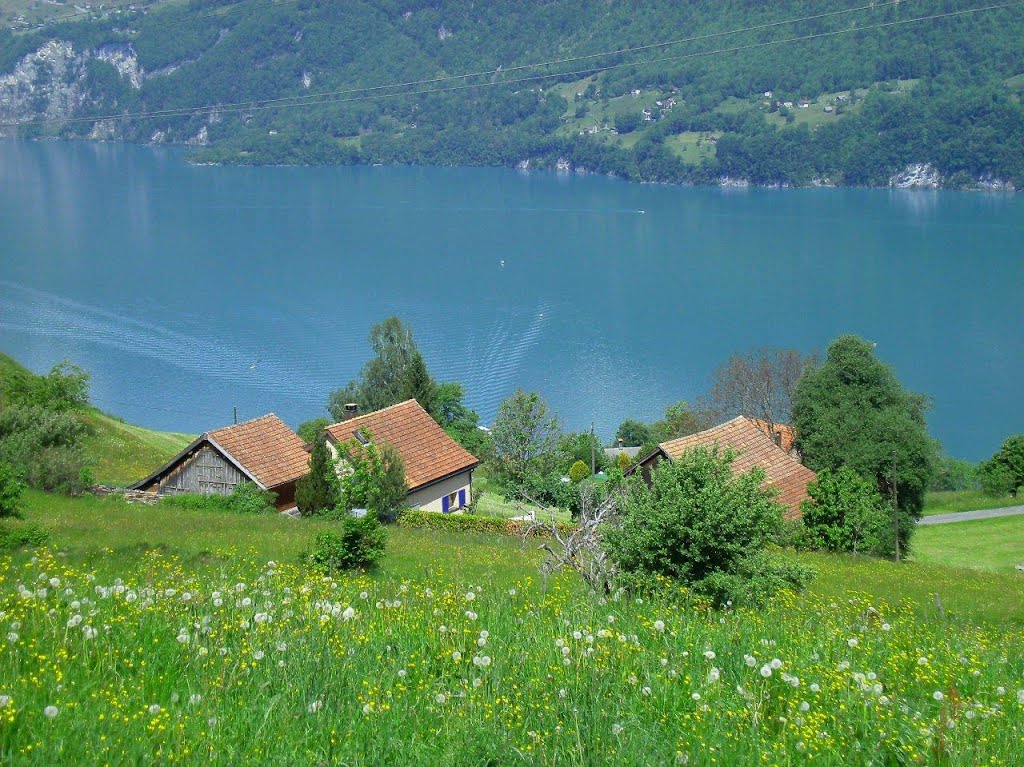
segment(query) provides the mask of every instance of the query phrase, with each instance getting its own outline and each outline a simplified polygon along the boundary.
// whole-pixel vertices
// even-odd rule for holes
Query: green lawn
[[[1016,506],[1024,504],[1024,498],[1010,496],[994,497],[986,494],[979,490],[966,490],[968,491],[929,492],[926,496],[923,512],[926,516],[931,515]]]
[[[251,517],[162,506],[128,505],[118,499],[70,498],[29,491],[26,498],[26,520],[19,524],[38,523],[51,533],[51,545],[64,551],[70,560],[103,570],[123,568],[149,549],[160,549],[195,569],[215,568],[238,556],[297,562],[317,534],[331,527],[329,522],[287,519],[276,515]],[[938,615],[934,594],[938,593],[946,611],[957,618],[998,623],[1007,622],[1024,625],[1024,591],[1021,576],[1003,566],[1003,572],[987,572],[959,567],[979,562],[979,556],[961,553],[971,540],[980,539],[979,549],[999,546],[999,538],[1022,540],[1024,518],[921,528],[915,540],[915,561],[900,564],[868,558],[815,554],[792,555],[819,572],[810,589],[811,596],[841,599],[864,593],[896,603],[906,599],[922,617]],[[536,577],[542,556],[536,543],[503,536],[391,528],[388,551],[380,572],[390,577],[415,577],[439,574],[460,579],[517,580]],[[1015,522],[1016,526],[994,527],[989,535],[984,525],[994,522]],[[1003,542],[1008,557],[1014,545]],[[967,529],[967,535],[955,533],[952,528]]]
[[[1013,573],[1017,580],[1016,593],[1024,592],[1024,574],[1018,574],[1014,569],[1017,564],[1024,564],[1024,516],[1016,516],[922,526],[917,529],[913,542],[914,560],[924,563],[938,563],[962,567]]]

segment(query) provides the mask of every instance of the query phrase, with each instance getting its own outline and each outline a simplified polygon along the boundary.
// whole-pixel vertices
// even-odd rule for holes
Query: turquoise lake
[[[92,372],[94,402],[128,420],[155,428],[197,432],[231,422],[273,411],[292,424],[322,414],[328,392],[354,377],[369,355],[369,325],[395,313],[410,323],[434,375],[464,382],[470,402],[489,424],[500,401],[517,387],[540,390],[570,429],[596,428],[607,439],[625,417],[656,418],[672,401],[695,399],[706,387],[710,372],[732,353],[767,345],[819,351],[836,335],[853,332],[872,341],[906,386],[931,396],[930,431],[956,457],[976,459],[990,455],[1008,434],[1024,431],[1024,196],[915,191],[717,189],[640,185],[599,177],[462,168],[259,168],[190,166],[181,152],[111,144],[0,142],[0,349],[40,372],[66,356]]]

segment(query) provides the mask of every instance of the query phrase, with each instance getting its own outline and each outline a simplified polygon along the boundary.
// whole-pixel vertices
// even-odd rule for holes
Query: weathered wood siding
[[[161,495],[179,494],[183,493],[202,494],[230,495],[238,484],[248,480],[239,470],[209,445],[203,445],[193,454],[184,458],[177,466],[159,480],[155,488],[156,492]]]

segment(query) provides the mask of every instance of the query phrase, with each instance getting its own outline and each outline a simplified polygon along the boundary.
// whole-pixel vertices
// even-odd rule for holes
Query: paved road
[[[919,525],[941,524],[1011,516],[1024,515],[1024,506],[1014,506],[1002,508],[933,515],[924,517],[918,521]]]

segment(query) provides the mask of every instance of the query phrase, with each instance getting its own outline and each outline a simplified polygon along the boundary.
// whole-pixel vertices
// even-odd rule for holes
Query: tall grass
[[[0,760],[22,764],[453,764],[1014,764],[1024,737],[1024,635],[1017,629],[961,626],[953,632],[941,621],[921,621],[909,608],[869,597],[836,599],[783,595],[764,610],[716,613],[678,592],[642,600],[598,599],[556,582],[546,592],[529,579],[461,579],[446,576],[326,578],[291,564],[234,560],[213,572],[198,572],[172,556],[149,552],[111,577],[44,551],[36,559],[0,561]]]

